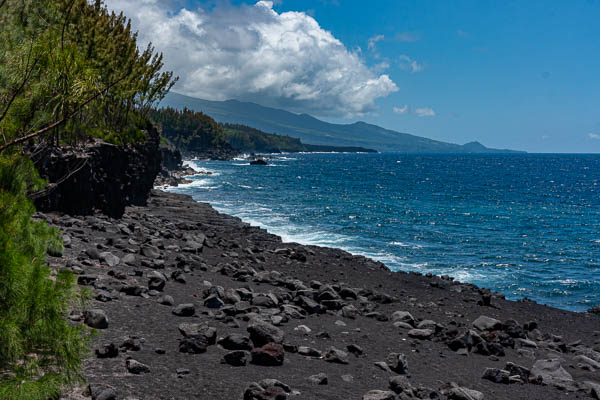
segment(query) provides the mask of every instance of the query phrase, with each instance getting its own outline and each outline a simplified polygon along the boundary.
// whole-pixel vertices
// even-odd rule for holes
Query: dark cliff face
[[[181,152],[174,146],[170,144],[160,144],[160,150],[162,158],[162,165],[166,170],[171,171],[176,171],[181,169],[183,164],[182,159]]]
[[[79,148],[49,148],[43,153],[35,157],[35,163],[40,175],[50,183],[49,194],[34,200],[38,210],[43,212],[56,211],[74,215],[88,215],[97,212],[116,218],[121,218],[127,205],[145,205],[154,181],[161,168],[161,153],[159,149],[159,135],[154,129],[148,133],[149,139],[144,143],[123,147],[117,146],[100,141],[96,141]],[[53,183],[59,183],[54,187]]]

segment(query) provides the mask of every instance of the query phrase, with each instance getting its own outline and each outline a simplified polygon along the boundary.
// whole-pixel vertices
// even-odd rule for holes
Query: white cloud
[[[590,133],[588,134],[589,138],[594,139],[600,139],[600,134],[592,133]]]
[[[398,90],[396,85],[387,74],[380,74],[374,69],[367,67],[358,52],[349,50],[329,32],[321,28],[315,19],[303,12],[276,13],[271,1],[260,1],[253,5],[232,6],[224,2],[209,10],[169,9],[163,0],[106,0],[107,5],[112,9],[121,10],[132,19],[134,28],[138,30],[140,45],[152,42],[158,50],[164,53],[165,67],[181,77],[175,91],[191,96],[213,100],[235,99],[258,102],[264,105],[286,108],[298,112],[308,112],[318,115],[360,115],[375,110],[375,100]]]
[[[408,114],[409,113],[409,109],[408,105],[404,105],[403,107],[398,107],[394,106],[393,108],[393,112],[397,114],[404,115]]]
[[[395,39],[398,41],[407,43],[419,41],[420,37],[417,33],[409,32],[401,32],[397,34],[396,33]]]
[[[436,115],[435,111],[431,108],[427,107],[423,107],[421,108],[416,108],[414,112],[419,117],[432,117]]]
[[[373,49],[375,48],[377,42],[381,41],[386,38],[385,37],[384,35],[378,35],[371,37],[368,41],[368,48],[372,50]]]
[[[424,66],[406,55],[401,55],[397,58],[399,58],[399,67],[404,70],[410,71],[412,73],[421,72],[424,68]]]

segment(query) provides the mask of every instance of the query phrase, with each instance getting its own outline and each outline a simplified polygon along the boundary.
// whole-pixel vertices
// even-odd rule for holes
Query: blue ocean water
[[[215,172],[211,175],[196,175],[191,183],[172,190],[192,195],[196,200],[212,204],[216,209],[267,229],[288,241],[342,248],[356,254],[362,254],[381,261],[392,269],[444,274],[504,293],[509,299],[528,298],[563,309],[582,311],[600,303],[600,155],[414,155],[385,153],[381,154],[300,154],[275,156],[268,167],[250,166],[247,161],[195,161],[191,164],[199,170]]]

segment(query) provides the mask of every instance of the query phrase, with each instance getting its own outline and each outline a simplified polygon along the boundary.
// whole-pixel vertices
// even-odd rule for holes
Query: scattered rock
[[[484,400],[484,396],[481,392],[463,387],[457,387],[450,389],[447,395],[449,400]]]
[[[397,311],[392,314],[391,318],[393,322],[402,322],[407,324],[414,328],[415,325],[415,320],[413,316],[408,312],[404,311]]]
[[[186,337],[180,341],[179,346],[179,352],[184,353],[195,354],[199,354],[207,352],[207,343],[205,337]]]
[[[89,326],[96,329],[108,329],[108,319],[104,311],[99,309],[92,309],[84,312],[84,323]]]
[[[128,371],[129,372],[133,374],[143,374],[148,373],[150,372],[150,368],[146,365],[131,358],[126,360],[126,367]]]
[[[427,340],[432,338],[434,332],[430,329],[412,329],[407,332],[408,336],[414,338],[422,340]]]
[[[535,377],[541,377],[543,385],[544,384],[555,386],[566,390],[573,391],[577,390],[578,388],[573,379],[572,375],[570,374],[562,367],[559,359],[550,359],[548,360],[537,360],[531,370],[531,374]]]
[[[117,347],[114,343],[108,343],[110,344],[105,344],[101,346],[101,348],[95,350],[96,356],[99,358],[113,358],[117,357],[119,353],[119,349]]]
[[[362,399],[365,400],[396,400],[397,398],[394,392],[388,391],[376,390],[372,390],[363,395]]]
[[[244,366],[247,364],[249,357],[249,352],[242,350],[237,350],[225,354],[223,358],[226,364],[238,367],[239,366]]]
[[[500,329],[502,327],[502,323],[498,320],[485,316],[479,316],[472,324],[475,328],[481,331],[488,331]]]
[[[109,252],[104,252],[99,254],[100,260],[110,267],[114,267],[118,265],[120,261],[119,257],[116,256]]]
[[[386,363],[390,370],[400,375],[404,375],[408,373],[408,363],[407,359],[405,355],[400,353],[390,353],[386,359]]]
[[[274,343],[270,343],[258,348],[253,349],[251,353],[252,363],[257,365],[268,366],[278,366],[283,365],[284,359],[284,349],[282,345]]]
[[[187,317],[193,316],[195,313],[195,307],[193,304],[189,303],[187,304],[181,304],[175,307],[172,311],[173,314],[178,316]]]
[[[250,338],[256,347],[265,345],[269,343],[274,343],[279,344],[283,343],[284,337],[284,331],[266,322],[259,320],[255,320],[248,325],[247,330],[250,334]]]
[[[318,373],[320,374],[313,375],[308,378],[308,381],[313,384],[318,385],[324,385],[328,384],[328,378],[326,374],[324,373]]]
[[[332,363],[344,364],[348,364],[348,354],[345,352],[341,350],[332,347],[326,352],[324,357],[325,361]]]
[[[509,382],[510,375],[509,371],[504,370],[496,368],[486,368],[482,377],[484,379],[491,381],[495,383],[504,384],[508,384]]]
[[[219,340],[218,343],[220,345],[224,348],[228,350],[252,350],[252,345],[249,337],[244,336],[240,334],[235,334],[235,333],[227,336]]]

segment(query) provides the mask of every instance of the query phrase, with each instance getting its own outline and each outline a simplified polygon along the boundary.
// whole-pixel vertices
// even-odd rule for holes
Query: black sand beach
[[[74,323],[86,323],[100,328],[94,340],[95,353],[86,361],[85,376],[94,399],[315,399],[547,399],[600,398],[600,315],[568,312],[525,301],[513,302],[475,286],[437,277],[389,271],[383,264],[339,250],[281,242],[280,238],[183,196],[153,191],[146,207],[128,207],[120,220],[100,216],[79,218],[53,213],[39,215],[64,232],[66,247],[63,257],[50,257],[49,262],[54,268],[70,268],[77,274],[79,285],[94,292],[87,313],[70,315]],[[64,398],[81,398],[82,393],[71,393]]]

